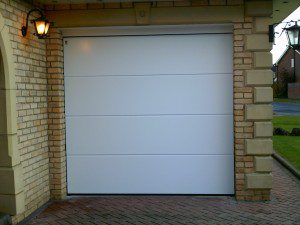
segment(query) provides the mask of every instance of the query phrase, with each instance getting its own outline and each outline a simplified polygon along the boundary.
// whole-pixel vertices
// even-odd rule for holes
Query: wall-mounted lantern
[[[279,34],[279,38],[281,36],[283,32],[286,32],[286,34],[288,38],[289,46],[291,46],[293,49],[298,50],[300,49],[300,27],[298,24],[299,21],[292,21],[288,22],[281,22],[284,24],[286,24],[285,28],[283,28],[281,33],[275,33],[274,28],[276,26],[281,23],[276,23],[271,25],[269,25],[269,42],[271,42],[273,43],[275,39],[275,34]],[[293,24],[294,23],[293,27],[289,25]]]
[[[50,22],[46,20],[46,19],[43,13],[40,9],[35,8],[35,9],[30,10],[27,15],[26,22],[26,26],[23,26],[21,30],[22,32],[22,36],[25,37],[27,33],[28,27],[29,17],[32,12],[39,12],[40,16],[40,17],[36,19],[31,21],[34,24],[35,30],[34,36],[35,34],[39,39],[43,39],[49,36],[46,34],[48,33],[50,25]]]
[[[284,29],[286,32],[288,38],[289,44],[293,49],[299,50],[300,48],[300,27],[297,22],[294,23],[296,24],[292,26]]]

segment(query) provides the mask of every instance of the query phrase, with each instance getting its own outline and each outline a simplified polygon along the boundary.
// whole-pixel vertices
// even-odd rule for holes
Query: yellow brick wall
[[[29,32],[25,39],[22,37],[20,29],[26,19],[27,12],[34,7],[28,4],[23,1],[5,0],[0,0],[0,11],[5,20],[5,25],[9,26],[9,32],[11,44],[13,51],[13,58],[15,65],[17,108],[18,145],[23,172],[25,199],[25,212],[12,218],[14,223],[20,221],[44,204],[50,199],[49,183],[49,168],[48,141],[47,88],[46,53],[46,47],[45,40],[40,40],[32,35],[33,31],[32,23],[30,25]]]
[[[235,165],[235,182],[236,196],[237,200],[268,200],[270,197],[270,189],[249,189],[246,185],[246,175],[251,174],[255,172],[255,163],[253,154],[248,154],[246,150],[246,140],[254,138],[254,120],[248,120],[246,110],[247,106],[253,106],[254,102],[254,85],[247,85],[246,77],[247,71],[250,71],[255,68],[252,52],[247,50],[246,43],[247,45],[247,36],[255,33],[254,23],[256,18],[252,17],[246,16],[243,23],[234,23],[234,77],[234,129]],[[258,150],[262,151],[263,149]]]
[[[49,166],[50,172],[50,181],[51,199],[63,199],[66,195],[66,162],[65,139],[65,134],[64,93],[64,78],[63,71],[64,73],[63,56],[63,42],[61,33],[58,29],[52,28],[49,30],[50,36],[47,40],[47,50],[48,94],[48,114],[49,136],[49,150],[50,162]]]

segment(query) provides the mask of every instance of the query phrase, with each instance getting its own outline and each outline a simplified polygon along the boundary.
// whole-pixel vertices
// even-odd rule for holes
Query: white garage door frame
[[[209,34],[232,34],[232,24],[215,24],[201,25],[195,24],[197,25],[183,25],[145,26],[108,27],[86,28],[67,28],[61,29],[64,39],[77,37],[103,37],[126,36],[151,36],[174,35],[186,35]],[[232,173],[232,193],[225,193],[228,194],[234,194],[234,171]],[[234,157],[233,151],[234,151],[232,146],[232,156]],[[81,194],[79,193],[70,193],[73,194]],[[232,137],[232,145],[234,141]],[[234,165],[231,166],[234,170]],[[67,151],[67,157],[68,155],[68,149]],[[232,163],[234,164],[234,158]],[[110,192],[106,194],[111,194]],[[233,123],[232,128],[233,130]]]

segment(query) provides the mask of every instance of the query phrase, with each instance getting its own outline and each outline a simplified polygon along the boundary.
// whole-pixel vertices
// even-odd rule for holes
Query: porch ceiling
[[[276,23],[280,22],[286,18],[288,16],[295,10],[300,6],[300,0],[273,0],[273,22]]]
[[[90,3],[94,3],[111,2],[149,2],[149,0],[38,0],[38,2],[45,4],[73,4]],[[157,1],[167,1],[165,0],[154,0]],[[175,1],[181,1],[179,0],[172,0]]]
[[[300,6],[300,0],[262,0],[265,1],[273,1],[273,14],[272,19],[273,17],[273,23],[280,22],[291,13],[298,7]],[[24,0],[32,3],[35,2],[43,4],[73,4],[92,3],[115,2],[148,2],[153,0]],[[157,1],[168,1],[166,0],[154,0]],[[181,0],[172,0],[175,1],[183,1]],[[248,1],[252,1],[250,0],[245,0]]]

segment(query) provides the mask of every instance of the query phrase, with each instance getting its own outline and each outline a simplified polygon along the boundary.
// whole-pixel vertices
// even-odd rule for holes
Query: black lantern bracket
[[[300,36],[300,26],[297,24],[300,24],[300,20],[293,20],[286,22],[276,23],[269,25],[269,33],[268,31],[269,38],[269,42],[272,43],[276,44],[275,41],[275,37],[279,37],[285,32],[287,36],[289,44],[289,46],[290,46],[295,49],[299,49],[300,48],[300,44],[299,40]],[[281,33],[275,32],[275,27],[280,24],[285,24],[284,29],[283,27]],[[293,39],[294,38],[298,38],[298,43],[295,43]],[[293,35],[295,36],[290,36]]]
[[[26,25],[21,28],[22,35],[24,38],[27,34],[28,29],[29,17],[33,12],[38,12],[40,15],[40,17],[36,19],[30,21],[35,24],[36,33],[33,34],[37,36],[38,36],[39,39],[42,39],[48,37],[47,32],[42,34],[40,34],[37,32],[36,23],[34,22],[39,21],[45,21],[45,23],[49,23],[50,24],[46,19],[45,15],[44,14],[41,9],[35,8],[31,10],[27,13],[26,21]]]

